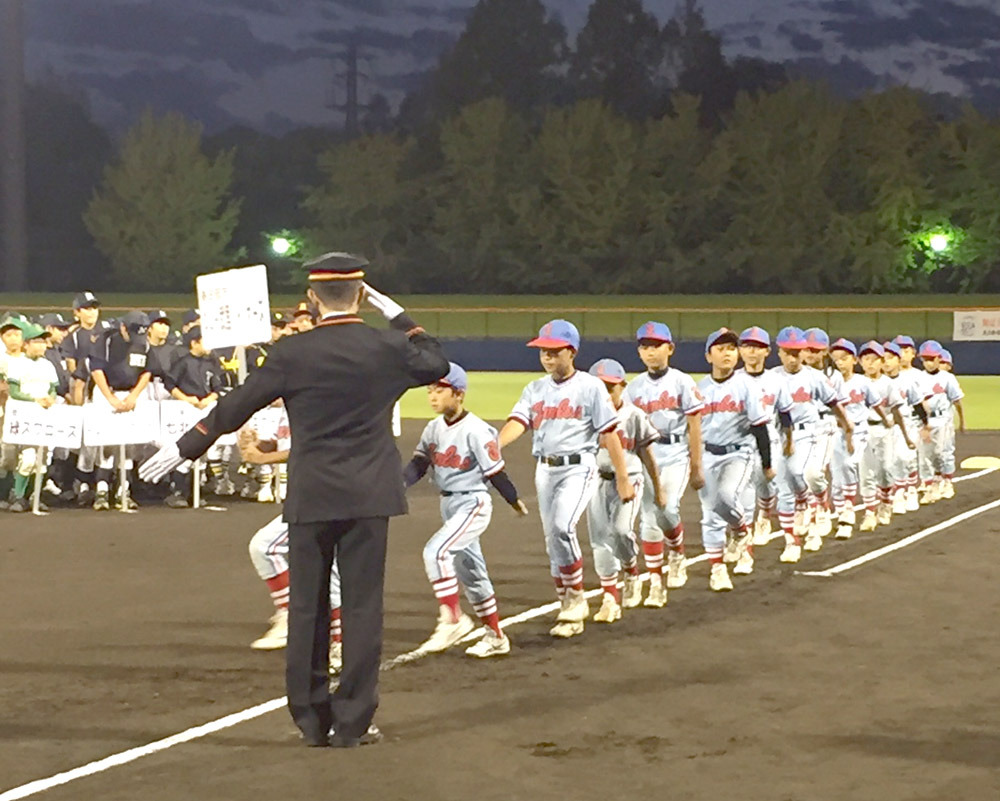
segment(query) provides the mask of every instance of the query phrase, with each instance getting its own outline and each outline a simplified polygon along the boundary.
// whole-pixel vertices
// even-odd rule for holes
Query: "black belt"
[[[704,446],[705,451],[713,455],[724,455],[742,450],[744,446],[740,444],[730,445],[716,445],[709,443],[705,443]]]
[[[684,441],[684,436],[680,434],[673,434],[669,435],[662,435],[655,439],[653,443],[666,445],[673,444],[678,444]]]
[[[476,492],[480,492],[482,490],[471,490],[467,491],[441,491],[440,495],[444,497],[450,497],[455,495],[472,494]]]
[[[582,461],[582,457],[579,453],[566,456],[545,456],[539,457],[539,461],[547,466],[558,467],[568,465],[579,465]]]
[[[928,417],[940,417],[945,416],[946,413],[942,411],[931,411],[928,413]]]
[[[875,425],[880,425],[884,427],[887,425],[881,418],[874,420],[868,420],[868,426]]]
[[[599,471],[599,478],[606,480],[616,480],[616,475],[614,471]]]
[[[812,427],[815,424],[809,423],[799,423],[792,426],[793,430],[806,430]]]

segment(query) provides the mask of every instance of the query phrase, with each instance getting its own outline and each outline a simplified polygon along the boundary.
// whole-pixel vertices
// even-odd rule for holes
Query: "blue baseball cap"
[[[468,387],[468,379],[466,371],[460,366],[453,362],[449,362],[449,370],[448,374],[437,382],[438,385],[448,387],[460,392],[466,392]]]
[[[746,329],[739,335],[739,344],[748,343],[759,344],[769,348],[771,343],[769,333],[762,328],[757,326],[753,326]]]
[[[919,347],[918,355],[923,358],[929,358],[940,357],[943,350],[942,344],[935,340],[927,340]]]
[[[952,356],[949,350],[942,348],[941,354],[940,358],[942,362],[949,364],[953,364]]]
[[[814,327],[807,329],[803,332],[806,340],[806,348],[815,350],[819,350],[828,348],[830,344],[830,340],[828,334],[822,329]]]
[[[778,333],[776,339],[778,346],[787,350],[800,350],[806,347],[805,333],[799,328],[794,326],[788,326],[781,329]]]
[[[608,384],[616,384],[623,383],[626,379],[626,373],[625,369],[618,361],[608,358],[600,360],[590,367],[589,373]]]
[[[579,351],[580,337],[577,329],[571,322],[561,319],[556,319],[547,323],[540,329],[538,337],[528,342],[526,346],[547,349],[553,349],[569,347]]]
[[[853,356],[857,357],[858,354],[857,349],[854,343],[844,338],[838,338],[830,347],[831,350],[838,349],[848,352]]]
[[[646,339],[670,343],[673,343],[672,334],[670,329],[666,324],[653,321],[648,321],[638,328],[636,334],[637,342]]]
[[[712,346],[728,341],[734,344],[738,344],[739,338],[735,331],[724,327],[712,332],[706,340],[705,349],[706,356],[708,354]]]
[[[870,340],[862,345],[860,352],[861,356],[867,352],[870,352],[880,357],[884,357],[885,351],[884,347],[878,342],[874,340]]]
[[[889,341],[884,343],[884,350],[885,354],[893,354],[899,358],[901,354],[900,346],[893,341]]]
[[[901,348],[906,347],[914,348],[916,347],[914,339],[912,337],[905,335],[897,335],[893,340],[894,343]]]

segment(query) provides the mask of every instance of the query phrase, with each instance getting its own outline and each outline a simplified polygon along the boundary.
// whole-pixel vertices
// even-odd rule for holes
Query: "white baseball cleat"
[[[334,675],[339,674],[343,666],[343,647],[342,642],[337,642],[331,641],[329,652],[329,674]]]
[[[643,605],[652,608],[661,608],[667,605],[668,598],[667,588],[664,585],[662,575],[657,573],[651,573],[650,577],[648,593]]]
[[[892,504],[886,503],[880,503],[877,515],[878,526],[886,526],[891,524],[892,517],[894,510]]]
[[[288,626],[288,609],[278,609],[270,620],[270,627],[264,635],[251,643],[250,647],[255,650],[275,650],[285,648],[287,644]]]
[[[811,528],[809,533],[805,538],[803,544],[803,550],[810,552],[815,552],[820,550],[823,545],[823,538]]]
[[[838,517],[838,525],[847,525],[853,527],[856,523],[856,513],[852,505],[842,511]]]
[[[734,563],[739,559],[740,547],[739,539],[731,532],[727,532],[727,540],[724,547],[723,558],[723,563]]]
[[[456,621],[452,621],[447,609],[442,608],[436,628],[430,637],[419,647],[420,651],[427,653],[436,653],[441,652],[455,645],[475,628],[475,624],[471,618],[462,612]]]
[[[622,610],[620,605],[611,594],[604,593],[601,607],[593,616],[594,622],[603,623],[612,623],[622,618]]]
[[[670,589],[682,588],[686,583],[688,578],[686,564],[686,560],[683,554],[674,551],[670,551],[668,559],[668,570],[666,582],[666,586]]]
[[[932,488],[928,486],[920,490],[918,502],[921,506],[930,504],[934,502],[932,498]]]
[[[466,655],[478,658],[487,658],[509,654],[511,650],[511,644],[509,639],[503,632],[499,636],[489,628],[484,637],[476,643],[468,647],[465,651]]]
[[[590,615],[590,608],[582,590],[576,590],[568,589],[562,601],[561,609],[557,617],[558,622],[584,622]]]
[[[906,494],[904,490],[900,490],[894,493],[891,510],[893,515],[901,515],[906,514],[909,510],[907,504]]]
[[[818,511],[813,525],[814,525],[820,537],[826,537],[832,532],[832,515],[829,509],[822,508]]]
[[[916,487],[909,487],[906,491],[905,499],[906,509],[908,511],[918,511],[920,507],[919,499]]]
[[[879,522],[875,511],[869,509],[866,511],[859,528],[860,532],[870,532],[875,530]]]
[[[753,540],[753,545],[757,547],[762,547],[769,544],[772,527],[770,518],[763,516],[759,516],[755,522]]]
[[[852,536],[852,526],[847,524],[839,524],[836,530],[835,539],[842,540],[850,539]]]
[[[262,503],[275,503],[275,498],[271,482],[267,480],[260,488],[257,493],[256,498],[257,502]]]
[[[642,587],[638,576],[626,574],[624,578],[624,585],[622,593],[622,608],[634,608],[639,606],[642,602]]]
[[[559,638],[569,638],[583,633],[584,629],[584,622],[559,622],[549,630],[550,635]]]
[[[955,492],[953,482],[949,479],[943,479],[941,486],[941,499],[951,499],[955,497]]]
[[[739,559],[733,570],[733,575],[748,575],[753,572],[754,564],[754,558],[748,549],[744,549],[740,555]]]
[[[935,481],[930,486],[927,493],[929,500],[928,502],[932,504],[937,502],[942,499],[941,490],[941,486],[940,482]]]
[[[800,561],[801,557],[801,546],[793,543],[787,543],[778,560],[784,563],[796,563]]]
[[[709,585],[711,590],[715,592],[724,592],[733,590],[733,585],[729,574],[728,569],[724,563],[714,563],[711,568],[710,581]]]

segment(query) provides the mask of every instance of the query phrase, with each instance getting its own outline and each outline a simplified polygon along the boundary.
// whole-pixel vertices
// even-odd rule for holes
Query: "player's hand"
[[[381,312],[386,319],[391,321],[404,312],[403,307],[387,296],[379,292],[366,283],[364,283],[365,293],[365,298],[372,307]]]
[[[931,430],[929,426],[923,426],[920,431],[920,435],[921,439],[924,443],[931,443]]]
[[[908,436],[903,438],[906,445],[909,450],[916,450],[916,445]]]
[[[139,468],[139,476],[141,480],[150,483],[158,483],[187,461],[180,455],[177,443],[172,443],[163,447],[143,463]]]
[[[764,469],[763,474],[766,480],[770,482],[774,480],[776,476],[776,470],[772,467]]]
[[[784,455],[787,457],[791,457],[794,453],[794,446],[791,441],[787,441],[784,446]]]
[[[620,499],[623,503],[627,503],[635,499],[635,488],[634,486],[627,476],[623,477],[618,477],[616,480],[617,491]]]
[[[656,490],[655,497],[655,503],[658,508],[665,509],[668,504],[668,497],[666,489],[661,486]]]
[[[110,404],[114,412],[123,412],[127,411],[124,401],[116,396],[112,396],[109,400],[109,404]]]
[[[518,499],[515,503],[511,505],[514,511],[520,516],[525,517],[529,515],[529,511],[523,500]]]
[[[690,483],[695,490],[701,490],[705,485],[705,479],[703,469],[699,464],[697,467],[693,466],[691,470]]]
[[[134,410],[136,406],[136,399],[130,396],[128,396],[121,400],[121,411],[125,412],[129,412]]]
[[[38,398],[36,402],[44,409],[48,409],[52,407],[55,403],[54,399],[47,396]]]

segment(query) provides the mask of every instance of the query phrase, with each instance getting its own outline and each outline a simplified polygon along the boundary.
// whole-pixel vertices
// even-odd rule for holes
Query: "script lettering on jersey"
[[[935,383],[933,387],[933,394],[943,394],[946,392],[946,388],[940,383]]]
[[[762,395],[761,400],[762,406],[766,409],[773,407],[776,403],[776,394],[772,393],[766,393]]]
[[[866,395],[863,391],[856,389],[851,389],[849,396],[849,403],[854,404],[860,404],[864,403],[866,399]]]
[[[650,415],[658,411],[663,411],[676,410],[680,408],[680,400],[679,396],[672,396],[669,391],[665,391],[657,398],[652,399],[647,402],[640,399],[635,400],[635,405]]]
[[[621,442],[623,450],[628,451],[635,451],[636,440],[634,438],[627,436],[620,427],[617,431],[618,437]]]
[[[434,466],[438,467],[462,470],[468,470],[471,466],[471,459],[468,457],[461,457],[458,452],[456,447],[452,445],[443,452],[438,450],[435,443],[429,444],[430,460]]]
[[[791,397],[794,402],[799,403],[804,403],[812,400],[812,394],[804,387],[800,385],[795,390]]]
[[[745,411],[745,406],[742,400],[738,403],[733,399],[731,395],[728,394],[720,400],[711,402],[706,405],[705,414],[722,413],[740,413]]]
[[[545,421],[565,419],[583,419],[582,406],[571,406],[569,399],[563,398],[557,406],[546,406],[542,400],[531,406],[531,420],[533,429],[538,429]]]

